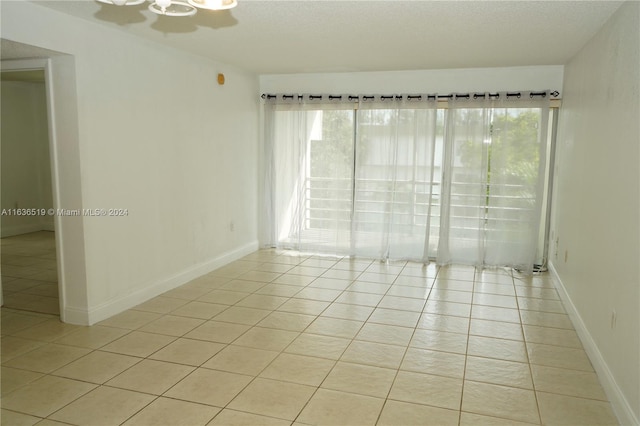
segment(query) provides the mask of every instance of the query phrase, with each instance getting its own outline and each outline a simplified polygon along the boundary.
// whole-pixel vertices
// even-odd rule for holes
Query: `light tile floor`
[[[55,237],[54,232],[44,231],[30,233],[0,239],[1,247],[0,256],[1,266],[3,298],[4,306],[11,308],[55,315],[59,315],[58,281],[57,272]]]
[[[402,262],[387,264],[376,261],[311,257],[264,249],[93,326],[83,327],[62,324],[56,317],[2,308],[2,424],[144,425],[294,425],[317,424],[346,425],[505,425],[536,424],[555,425],[618,424],[606,397],[548,276],[521,277],[508,270],[478,270],[461,266],[442,267]]]

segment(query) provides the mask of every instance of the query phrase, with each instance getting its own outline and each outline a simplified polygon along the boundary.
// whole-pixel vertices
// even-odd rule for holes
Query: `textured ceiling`
[[[194,17],[182,18],[158,17],[146,10],[146,5],[122,7],[106,5],[89,0],[76,1],[43,1],[39,3],[51,8],[163,43],[261,74],[278,73],[408,70],[427,69],[491,67],[564,64],[596,33],[622,2],[616,1],[402,1],[397,0],[321,1],[240,0],[236,9],[221,12],[201,11]]]
[[[60,53],[46,49],[23,44],[4,39],[0,39],[0,59],[14,59],[37,58],[47,58],[53,56],[59,55]]]

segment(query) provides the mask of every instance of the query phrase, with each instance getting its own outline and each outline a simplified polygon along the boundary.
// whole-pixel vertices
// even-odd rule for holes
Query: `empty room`
[[[0,424],[5,425],[640,425],[640,1],[205,0],[103,0],[53,1],[0,1],[1,111]]]

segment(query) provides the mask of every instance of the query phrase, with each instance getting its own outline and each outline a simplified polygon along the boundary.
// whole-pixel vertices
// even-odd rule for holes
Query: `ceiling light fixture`
[[[102,3],[120,6],[124,6],[125,5],[129,6],[138,5],[144,3],[145,0],[97,0],[97,1]]]
[[[197,9],[220,10],[225,10],[233,8],[237,5],[237,0],[190,0],[186,1],[176,0],[150,0],[151,2],[148,8],[151,12],[161,15],[169,16],[173,17],[178,16],[191,16],[197,14]],[[147,0],[97,0],[98,2],[120,6],[129,6],[138,5],[143,3]]]

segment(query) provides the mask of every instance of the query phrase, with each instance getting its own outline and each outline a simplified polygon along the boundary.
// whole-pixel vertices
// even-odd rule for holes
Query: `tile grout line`
[[[259,378],[260,374],[266,370],[280,355],[284,354],[286,349],[301,335],[304,330],[303,331],[299,331],[297,336],[288,344],[282,349],[279,351],[277,356],[272,360],[257,374],[252,379],[252,380],[247,383],[247,385],[242,388],[222,409],[212,420],[216,418],[223,410],[227,409],[235,411],[237,411],[230,408],[228,408],[231,403],[245,390],[253,383]],[[287,421],[295,422],[297,418],[300,414],[304,408],[315,394],[319,388],[319,385],[314,392],[311,395],[309,399],[298,413],[294,419],[293,421],[292,421],[288,419],[281,419]],[[241,337],[257,326],[257,323],[250,328],[227,345],[227,348]],[[317,277],[308,284],[302,287],[303,289],[308,287],[313,281],[319,277]],[[315,315],[316,319],[321,315],[319,314]],[[294,298],[293,296],[288,298],[288,300],[290,300]],[[271,313],[276,312],[277,308],[271,311],[273,312]],[[308,328],[308,327],[311,323],[304,328]],[[253,293],[249,293],[252,294],[256,294],[254,291]],[[272,283],[276,278],[270,282]],[[297,266],[301,264],[299,262],[298,265],[295,265]],[[283,273],[279,276],[284,275]],[[236,304],[240,302],[239,300]],[[290,383],[288,382],[283,382],[286,383]],[[248,413],[251,414],[255,414],[253,413]],[[296,266],[293,267],[289,269],[291,269]],[[244,297],[243,299],[240,300],[244,300]],[[206,360],[205,363],[207,362]],[[205,368],[207,367],[202,367]],[[273,379],[268,379],[271,380]],[[266,416],[269,417],[271,416]],[[280,419],[282,418],[277,418]]]
[[[533,371],[530,358],[529,356],[528,343],[525,333],[524,325],[522,321],[522,317],[520,309],[520,302],[517,296],[517,291],[515,283],[515,279],[513,276],[513,269],[511,269],[512,278],[513,282],[514,292],[516,292],[516,304],[518,308],[518,315],[520,319],[520,326],[522,334],[529,373],[531,378],[532,389],[537,411],[538,419],[538,424],[543,424],[541,412],[537,394]]]
[[[418,324],[426,307],[426,303],[433,289],[434,282],[437,277],[437,271],[436,276],[432,278],[424,278],[433,280],[430,287],[422,309],[418,318],[418,320],[413,328],[412,334],[406,346],[400,361],[396,370],[395,374],[383,403],[383,405],[379,413],[375,424],[378,424],[385,408],[389,400],[390,395],[394,385],[401,370],[401,368],[411,344],[411,342],[418,328]],[[401,271],[394,281],[394,283],[401,274]],[[403,268],[403,270],[406,268],[406,264]]]
[[[459,406],[458,425],[460,425],[462,421],[463,407],[464,396],[466,376],[467,365],[469,354],[469,340],[471,329],[475,290],[476,282],[477,268],[474,268],[474,275],[471,294],[471,299],[469,315],[469,320],[467,330],[466,346],[462,379],[461,388],[460,402]]]
[[[346,352],[356,339],[355,338],[362,329],[368,320],[375,311],[376,307],[373,307],[372,311],[368,316],[363,322],[359,330],[350,341],[346,348],[342,352],[340,356],[335,361],[332,367],[321,382],[318,385],[313,393],[309,399],[304,405],[292,423],[295,423],[304,410],[310,402],[320,389],[322,385],[327,379],[333,371],[344,354]],[[375,262],[372,260],[364,271],[353,271],[356,272],[361,272],[356,276],[359,277]],[[341,295],[345,293],[350,286],[358,279],[351,280],[351,284],[342,291]],[[338,296],[335,300],[328,305],[322,312],[326,311],[340,296]],[[317,316],[320,317],[321,313]],[[383,405],[384,408],[384,402]]]
[[[515,280],[513,276],[513,271],[511,271],[511,287],[516,291],[515,298],[516,304],[516,308],[518,311],[520,330],[523,336],[523,340],[527,362],[532,381],[534,396],[536,399],[536,406],[538,414],[538,419],[540,423],[541,419],[541,415],[539,403],[537,397],[537,392],[535,384],[533,381],[533,373],[531,361],[529,357],[529,343],[525,337],[524,334],[525,325],[522,320],[522,315],[523,311],[520,307],[520,298],[517,291]],[[466,375],[466,369],[469,353],[469,339],[471,335],[472,315],[473,307],[475,304],[474,300],[474,296],[476,293],[476,288],[478,283],[476,278],[478,273],[478,269],[474,269],[474,277],[472,291],[471,290],[472,297],[471,304],[470,302],[469,322],[466,335],[467,337],[467,342],[465,354],[465,362],[463,372],[461,398],[460,413],[458,417],[458,421],[461,422],[462,410],[462,402],[464,395],[464,383]],[[344,288],[346,289],[341,290],[339,294],[333,301],[329,301],[328,305],[319,313],[314,315],[314,320],[310,323],[305,326],[305,328],[297,332],[298,333],[296,338],[286,346],[278,352],[278,355],[257,374],[253,378],[235,397],[223,408],[222,408],[220,412],[226,408],[235,398],[243,392],[246,387],[253,383],[266,368],[273,363],[273,362],[279,355],[283,354],[286,349],[287,348],[303,333],[317,320],[322,317],[322,314],[331,306],[335,303],[335,300],[347,291],[348,287]],[[362,322],[358,332],[350,340],[350,342],[347,348],[355,341],[358,334],[369,321],[374,312],[379,308],[381,309],[379,305],[392,289],[395,283],[401,275],[403,270],[407,267],[408,263],[405,263],[402,270],[397,273],[393,281],[382,296],[380,300],[372,309],[366,320]],[[199,365],[195,367],[193,371],[173,385],[169,389],[173,388],[177,383],[179,383],[195,371],[196,371],[200,368],[204,368],[207,369],[207,367],[201,367],[209,360],[215,357],[219,353],[230,346],[245,334],[251,330],[256,328],[266,328],[264,327],[259,327],[260,320],[258,323],[249,326],[249,328],[239,335],[232,341],[228,343],[224,343],[224,347],[214,354],[205,361]],[[406,346],[398,367],[390,388],[384,400],[383,407],[378,414],[378,420],[379,420],[385,405],[387,401],[394,383],[399,373],[402,363],[405,358],[413,337],[418,329],[418,323],[413,328],[412,336]],[[185,337],[190,331],[188,331],[177,337],[173,335],[169,336],[170,337],[174,339],[167,343],[162,347],[158,349],[137,361],[136,364],[129,367],[116,375],[115,377],[125,372],[134,367],[144,360],[150,359],[149,357],[165,348],[170,345],[177,340]],[[230,308],[235,306],[243,300],[250,296],[258,294],[257,292],[262,288],[267,285],[273,283],[271,282],[268,283],[265,283],[261,288],[256,289],[249,293],[241,299],[237,301],[232,305],[228,305],[224,310],[217,313],[209,319],[205,319],[199,318],[204,322],[190,330],[192,331],[196,329],[201,325],[205,323],[214,319],[218,315]],[[140,331],[140,329],[153,322],[163,317],[172,315],[173,311],[158,313],[160,317],[154,320],[144,324],[135,329],[126,328],[127,332],[122,336],[117,337],[119,338],[112,340],[115,341],[132,333],[135,331],[152,334],[156,334],[166,336],[168,336],[164,334],[144,331]],[[346,348],[340,357],[336,360],[331,360],[335,363],[333,365],[321,383],[316,388],[314,392],[306,403],[305,408],[306,406],[320,388],[324,382],[334,369],[346,350]],[[88,394],[101,387],[109,387],[111,388],[122,389],[104,384],[96,384],[98,385],[88,392],[80,396],[80,397],[54,412],[54,413],[58,411]],[[52,344],[75,347],[75,346],[62,343],[57,343],[58,340],[62,339],[66,336],[64,334],[52,342],[35,340],[38,342],[41,342],[43,345]],[[103,347],[107,345],[112,342],[108,342],[98,348],[86,348],[91,349],[88,353],[77,359],[81,359],[96,352],[100,351]],[[45,373],[44,376],[59,377],[64,377],[62,376],[56,376],[52,373],[78,360],[73,360],[66,364],[57,368],[49,373]],[[420,314],[421,315],[425,314],[426,304],[432,293],[434,285],[433,282],[431,287],[430,287],[428,296],[423,305],[423,308]],[[538,344],[546,346],[555,347],[559,347],[569,349],[579,349],[558,344],[538,343]],[[556,327],[550,327],[542,325],[532,325],[532,327],[536,327],[545,329],[548,328],[558,330],[569,330],[564,328]],[[297,292],[303,291],[303,290],[310,287],[315,280],[321,276],[319,276],[314,278],[311,282],[303,286],[300,286],[301,290]],[[153,395],[157,397],[150,402],[144,407],[137,411],[142,410],[151,404],[163,395]],[[533,297],[525,297],[528,299],[541,300],[539,301],[555,300],[553,299],[548,299]],[[523,310],[530,312],[536,312],[542,315],[548,312],[539,310],[535,311]],[[165,361],[161,361],[180,365],[186,365],[179,362]],[[278,307],[268,310],[271,312],[267,316],[272,313],[277,312]],[[575,371],[570,368],[558,367],[553,368],[561,368],[565,370],[570,370]],[[404,311],[393,307],[391,308],[384,308],[386,309]],[[287,297],[287,301],[288,300],[294,299],[295,293],[293,296]],[[186,303],[192,302],[198,300],[197,298],[195,299],[187,299],[190,301]],[[359,271],[358,277],[363,274],[366,270],[364,271]],[[351,286],[357,279],[350,280]],[[38,324],[35,324],[24,329],[38,326]],[[213,289],[204,294],[208,294],[216,290]],[[593,400],[590,398],[578,397],[578,398]],[[304,408],[304,406],[298,414],[297,419]],[[287,273],[281,273],[277,276],[282,276]],[[85,382],[89,384],[96,385],[95,383],[89,382]],[[333,267],[329,267],[326,271],[333,269]],[[316,300],[314,299],[299,299],[302,300]],[[30,352],[39,348],[35,348],[27,352]],[[203,404],[204,405],[215,407],[213,405]],[[389,324],[381,323],[383,325],[393,325]],[[595,401],[602,401],[597,399],[593,399]],[[74,331],[67,333],[68,334],[72,334]],[[145,392],[138,392],[141,393],[148,394]],[[550,392],[551,394],[555,394],[555,392]],[[146,311],[137,311],[140,312],[148,312]],[[543,309],[542,308],[541,308],[536,305],[539,309]],[[196,340],[200,341],[200,339],[192,339]],[[436,278],[434,278],[434,283],[435,283]],[[372,264],[370,262],[369,268]],[[113,352],[117,354],[120,352]],[[574,370],[576,371],[583,371],[581,370]],[[219,414],[218,412],[214,418]],[[477,305],[480,306],[486,306],[484,305]],[[560,395],[566,395],[564,394],[557,394]],[[133,417],[137,412],[132,415]],[[133,307],[132,310],[136,310]],[[510,338],[505,340],[511,340]],[[351,393],[359,394],[355,392]],[[378,294],[376,293],[370,293],[373,294]],[[399,297],[404,297],[402,296],[396,296]],[[204,303],[209,303],[207,302],[201,302]],[[493,306],[491,305],[485,305],[488,306]],[[180,309],[177,308],[173,310]],[[418,321],[421,319],[419,317]],[[331,337],[335,337],[330,335],[329,335]],[[273,379],[279,381],[281,380]],[[189,401],[195,403],[197,402]],[[492,417],[494,415],[489,415]],[[117,327],[115,328],[122,329]],[[307,258],[307,260],[311,258]],[[183,316],[177,315],[181,317]],[[79,380],[83,382],[85,381]],[[167,390],[165,393],[169,391]],[[42,321],[45,322],[46,320]]]
[[[54,411],[45,418],[50,419],[51,416],[98,389],[103,387],[122,390],[154,396],[154,398],[131,415],[122,422],[120,424],[124,423],[150,405],[162,396],[162,393],[160,395],[108,385],[106,383],[116,377],[130,370],[144,361],[149,360],[149,356],[165,348],[178,339],[178,337],[160,348],[143,357],[124,354],[118,352],[100,351],[102,352],[113,353],[118,355],[131,356],[139,359],[136,363],[130,366],[109,379],[102,383],[87,382],[79,379],[69,379],[97,385],[94,388],[65,405]],[[96,349],[94,349],[89,353],[65,365],[66,366],[97,351],[110,344],[112,342],[109,342]],[[155,320],[153,320],[140,326],[136,329],[128,329],[129,332],[112,341],[114,341],[131,334],[136,331]],[[170,387],[166,392],[174,386],[192,373],[197,370],[197,366],[193,371]],[[56,376],[52,374],[48,374],[54,377],[69,378],[62,376]],[[161,317],[168,314],[162,314]],[[161,335],[157,333],[151,333],[155,334]]]

